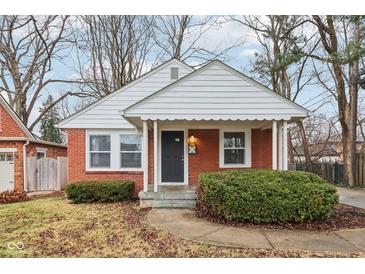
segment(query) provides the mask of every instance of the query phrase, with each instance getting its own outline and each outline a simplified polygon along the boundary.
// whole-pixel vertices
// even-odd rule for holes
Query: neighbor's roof
[[[3,97],[0,93],[0,103],[7,112],[13,119],[16,123],[23,131],[26,135],[28,137],[0,137],[0,141],[29,141],[42,144],[49,145],[64,147],[68,147],[66,145],[50,142],[43,140],[32,133],[22,121],[20,118],[9,104]]]

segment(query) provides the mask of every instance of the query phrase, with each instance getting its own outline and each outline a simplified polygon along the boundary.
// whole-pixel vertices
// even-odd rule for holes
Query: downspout
[[[27,180],[26,177],[27,179],[27,174],[26,170],[27,172],[26,163],[26,147],[29,143],[29,140],[27,140],[25,144],[24,142],[23,149],[23,177],[24,191],[28,191],[27,184],[26,185]]]

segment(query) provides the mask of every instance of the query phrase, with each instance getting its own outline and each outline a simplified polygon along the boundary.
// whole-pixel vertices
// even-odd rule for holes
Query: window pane
[[[127,135],[120,135],[120,150],[123,151],[141,151],[141,136],[137,134],[129,134]]]
[[[37,152],[37,159],[44,158],[45,158],[45,152]]]
[[[90,167],[95,168],[109,168],[110,166],[110,153],[90,153]]]
[[[93,135],[91,136],[90,137],[90,151],[110,151],[111,144],[110,137],[109,135]]]
[[[224,135],[224,147],[227,148],[242,148],[245,146],[244,139],[244,132],[225,132]]]
[[[135,168],[140,168],[141,166],[141,153],[132,153],[126,152],[128,153],[123,152],[122,154],[121,152],[121,167],[124,168],[132,167]]]
[[[227,164],[244,164],[244,149],[225,149],[224,152],[224,163]]]

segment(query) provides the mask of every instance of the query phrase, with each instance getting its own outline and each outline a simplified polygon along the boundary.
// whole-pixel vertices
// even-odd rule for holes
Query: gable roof
[[[185,69],[187,73],[194,71],[194,68],[175,58],[172,58],[146,73],[142,75],[138,78],[119,89],[114,91],[113,92],[94,102],[75,113],[66,118],[58,123],[57,127],[62,128],[72,128],[76,127],[72,124],[74,120],[78,120],[75,118],[81,118],[83,114],[87,115],[86,114],[104,103],[109,102],[125,92],[126,92],[137,86],[154,75],[162,71],[166,68],[171,65],[177,65]],[[120,106],[116,112],[115,110],[115,114],[119,119],[122,124],[122,119],[120,116],[119,112],[122,106]],[[134,127],[127,122],[126,122],[132,129]],[[137,101],[141,100],[141,94],[139,97]],[[159,90],[165,84],[157,88]],[[119,124],[118,127],[124,126]],[[132,93],[135,95],[138,93]],[[146,96],[142,96],[143,99]],[[110,125],[106,125],[107,128]],[[81,128],[85,128],[82,125]],[[149,95],[150,93],[146,94]]]
[[[26,135],[29,138],[35,138],[31,132],[25,125],[21,120],[20,118],[12,108],[9,104],[3,97],[0,93],[0,103],[7,112],[12,118],[15,122]]]
[[[233,120],[242,119],[257,120],[284,119],[288,120],[291,117],[307,117],[310,111],[274,92],[270,89],[231,67],[218,60],[213,60],[204,66],[132,105],[121,112],[124,117],[131,121],[130,118],[139,117],[144,120],[149,119],[171,120],[176,119],[185,119],[192,120],[196,119],[209,120]],[[252,103],[256,103],[257,109],[249,115],[249,109],[253,110]],[[258,105],[266,103],[265,109]],[[258,111],[259,107],[262,109],[262,113]],[[263,115],[269,113],[270,110],[272,115]],[[237,111],[232,110],[235,107]]]
[[[29,141],[42,144],[49,145],[64,147],[68,147],[65,145],[47,141],[43,140],[32,133],[22,121],[20,118],[9,104],[3,97],[0,93],[0,104],[7,112],[15,122],[26,135],[28,137],[21,137],[17,136],[11,137],[0,137],[0,141]]]

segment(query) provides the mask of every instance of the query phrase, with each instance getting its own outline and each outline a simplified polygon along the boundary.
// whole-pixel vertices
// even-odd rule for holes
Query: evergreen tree
[[[41,123],[40,127],[41,137],[44,140],[57,143],[63,143],[64,139],[64,137],[60,130],[55,126],[61,119],[58,112],[58,107],[56,106],[51,107],[41,119]],[[43,107],[39,110],[41,111],[47,108],[51,105],[53,104],[53,99],[51,95],[49,95],[47,99],[43,104]]]

